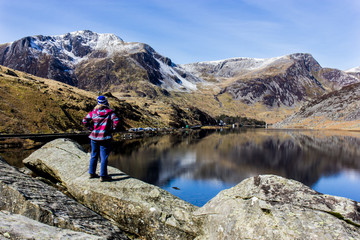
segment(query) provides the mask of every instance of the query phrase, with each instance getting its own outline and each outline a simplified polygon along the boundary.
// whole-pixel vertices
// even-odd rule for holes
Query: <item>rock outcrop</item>
[[[105,239],[102,237],[88,234],[55,227],[47,225],[26,217],[22,215],[16,214],[12,214],[6,211],[0,211],[0,239],[19,239],[23,240],[27,239],[31,240],[38,239],[36,240],[45,239],[61,239],[84,240],[94,240]]]
[[[338,90],[325,95],[311,102],[304,106],[296,113],[273,126],[277,128],[305,128],[309,129],[314,128],[318,129],[322,128],[331,129],[339,129],[360,130],[360,83],[355,83]]]
[[[250,178],[245,180],[233,188],[223,191],[201,208],[193,214],[205,217],[203,234],[195,239],[310,239],[360,239],[360,204],[349,199],[321,194],[307,187],[299,182],[272,175],[265,175]]]
[[[19,214],[45,224],[59,228],[68,229],[79,232],[84,232],[91,235],[94,235],[103,239],[129,239],[120,229],[98,214],[90,210],[58,190],[32,177],[19,172],[16,168],[9,165],[0,158],[0,210],[5,210],[15,214]]]
[[[88,179],[88,169],[89,155],[83,151],[79,145],[69,140],[63,139],[58,139],[47,144],[29,156],[24,162],[26,166],[40,174],[50,176],[63,184],[71,195],[80,202],[91,209],[110,219],[112,219],[119,224],[121,228],[129,232],[148,239],[193,239],[198,233],[200,222],[198,218],[191,213],[198,208],[172,195],[168,192],[157,187],[132,178],[119,170],[109,167],[109,173],[113,178],[113,182],[100,182],[99,179]]]
[[[148,239],[194,239],[198,240],[207,239],[360,239],[360,203],[349,199],[321,194],[298,182],[273,175],[265,175],[249,178],[230,189],[221,192],[201,208],[196,207],[155,186],[150,185],[130,177],[119,170],[109,167],[109,173],[115,178],[110,182],[101,182],[97,179],[88,179],[87,171],[89,155],[84,152],[77,143],[65,139],[58,139],[47,144],[23,161],[27,166],[40,174],[47,175],[60,183],[79,201],[95,211],[115,221],[124,229],[140,237]]]

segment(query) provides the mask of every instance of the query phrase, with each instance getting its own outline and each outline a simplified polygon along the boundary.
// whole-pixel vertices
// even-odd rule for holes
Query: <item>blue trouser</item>
[[[101,163],[100,174],[101,178],[108,175],[107,167],[108,163],[108,157],[110,153],[111,149],[111,140],[98,141],[92,140],[91,141],[91,156],[89,168],[89,174],[94,174],[96,173],[96,169],[99,156],[100,154]]]

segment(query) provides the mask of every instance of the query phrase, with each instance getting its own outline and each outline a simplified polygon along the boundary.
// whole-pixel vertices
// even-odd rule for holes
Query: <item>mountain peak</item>
[[[44,55],[50,55],[59,57],[60,61],[67,65],[70,64],[76,64],[88,58],[89,55],[95,51],[100,51],[109,56],[117,52],[130,53],[138,52],[144,49],[144,44],[138,43],[129,43],[125,42],[119,37],[114,34],[106,33],[96,33],[89,30],[81,30],[60,35],[48,36],[39,35],[26,37],[12,43],[13,48],[25,47],[29,47],[30,51],[36,56]]]
[[[64,35],[59,35],[54,37],[59,37],[65,39],[74,39],[76,38],[81,39],[85,42],[91,43],[95,43],[97,44],[93,47],[98,48],[104,47],[107,45],[124,44],[124,40],[114,34],[108,33],[99,33],[93,32],[89,30],[80,30],[82,31],[77,31],[68,33]]]
[[[78,31],[70,32],[63,35],[83,36],[89,36],[89,37],[93,36],[106,35],[110,35],[117,38],[122,40],[121,38],[112,33],[97,33],[90,30],[80,30]]]

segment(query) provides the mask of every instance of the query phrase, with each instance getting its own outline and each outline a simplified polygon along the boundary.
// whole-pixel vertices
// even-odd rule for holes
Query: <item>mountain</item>
[[[355,67],[347,70],[344,72],[353,73],[360,73],[360,65],[359,67]]]
[[[284,128],[313,128],[317,129],[321,128],[332,129],[343,129],[360,130],[360,83],[350,85],[346,86],[339,90],[337,90],[322,96],[319,98],[302,107],[299,111],[283,121],[274,125],[275,127]]]
[[[0,103],[0,134],[6,134],[53,133],[76,132],[85,130],[81,122],[82,119],[96,104],[97,93],[83,90],[67,84],[52,80],[38,77],[2,66],[0,66],[0,93],[2,100]],[[115,110],[120,119],[120,126],[118,130],[125,130],[132,127],[160,127],[171,126],[178,127],[184,124],[193,125],[215,123],[215,120],[205,113],[196,108],[187,109],[183,110],[176,105],[168,108],[163,116],[146,108],[118,99],[108,92],[103,94],[108,98],[111,108]]]
[[[172,62],[170,58],[161,55],[148,45],[143,43],[126,42],[113,34],[100,34],[85,30],[54,36],[29,36],[13,42],[0,45],[0,64],[41,77],[52,79],[86,90],[94,92],[111,92],[113,96],[130,104],[139,106],[147,111],[158,114],[168,125],[177,126],[185,126],[192,119],[200,119],[199,111],[203,122],[212,122],[214,117],[222,115],[247,117],[274,123],[282,120],[296,112],[303,105],[334,90],[338,90],[345,86],[360,82],[360,74],[322,67],[311,54],[299,53],[266,59],[248,58],[235,58],[223,60],[178,65]]]
[[[128,81],[137,82],[141,82],[146,85],[150,83],[163,88],[172,90],[185,91],[196,88],[195,82],[202,81],[197,78],[177,70],[169,58],[164,57],[159,54],[147,44],[139,43],[131,43],[125,42],[120,38],[112,34],[99,34],[85,29],[85,31],[79,31],[56,36],[29,36],[13,42],[0,45],[0,64],[14,69],[22,71],[41,77],[52,79],[88,90],[97,91],[127,91]],[[130,88],[138,88],[131,84]]]
[[[345,71],[346,73],[354,76],[360,79],[360,66],[358,67],[352,68]]]
[[[181,65],[182,68],[196,76],[207,80],[216,83],[222,82],[222,87],[219,94],[229,93],[235,100],[239,100],[247,104],[252,104],[260,102],[270,107],[283,105],[289,107],[295,105],[300,102],[310,100],[333,90],[339,89],[344,86],[360,81],[358,78],[336,69],[322,68],[318,62],[309,54],[300,54],[302,53],[267,59],[239,58],[229,59],[220,61],[204,62]]]
[[[359,82],[360,78],[336,69],[322,68],[320,64],[309,54],[298,53],[284,56],[266,59],[246,58],[236,58],[217,61],[203,62],[180,65],[184,70],[206,81],[197,85],[199,90],[208,92],[212,97],[208,97],[207,101],[228,114],[239,114],[273,123],[280,121],[294,113],[303,105],[307,102],[346,85]],[[208,111],[212,111],[205,107],[201,110]],[[221,114],[220,110],[216,113]],[[208,89],[212,89],[211,93]]]

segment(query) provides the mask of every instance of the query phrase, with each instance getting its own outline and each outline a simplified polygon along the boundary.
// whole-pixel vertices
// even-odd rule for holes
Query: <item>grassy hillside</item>
[[[146,85],[139,84],[139,88],[135,88],[125,92],[121,91],[110,93],[111,92],[104,93],[87,91],[53,80],[46,79],[38,77],[2,66],[0,66],[0,93],[2,100],[0,103],[0,134],[9,134],[16,133],[20,134],[33,133],[51,133],[74,132],[85,130],[81,122],[83,118],[96,104],[96,99],[99,93],[108,97],[111,108],[115,110],[121,121],[119,130],[126,130],[132,127],[183,127],[187,125],[210,124],[216,124],[215,120],[211,116],[195,107],[185,104],[181,101],[177,102],[172,99],[173,95],[156,86],[150,84]]]
[[[5,67],[0,66],[0,94],[2,97],[0,104],[0,134],[19,133],[42,133],[71,132],[84,130],[80,120],[96,105],[97,94],[79,89],[56,81],[41,78]],[[108,97],[110,105],[121,119],[120,131],[138,125],[145,126],[164,125],[161,118],[137,106],[132,105],[111,95],[105,93]]]

